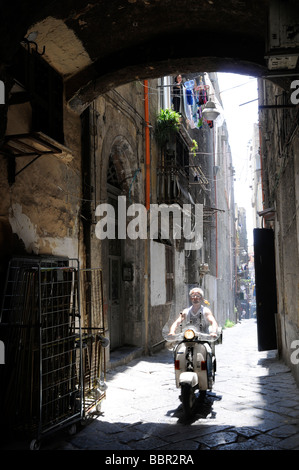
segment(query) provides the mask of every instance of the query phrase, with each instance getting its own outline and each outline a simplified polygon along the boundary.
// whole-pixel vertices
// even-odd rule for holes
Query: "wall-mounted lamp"
[[[206,103],[204,110],[203,108],[202,114],[205,119],[209,121],[215,120],[220,114],[220,113],[216,108],[216,106],[214,102],[210,100]]]

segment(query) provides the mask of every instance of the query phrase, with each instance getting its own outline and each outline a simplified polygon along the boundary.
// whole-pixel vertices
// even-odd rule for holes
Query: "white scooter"
[[[222,341],[222,329],[218,328],[217,334],[207,334],[202,332],[193,324],[189,324],[182,328],[180,332],[173,335],[165,334],[164,338],[173,345],[176,387],[181,389],[181,393],[180,398],[182,402],[183,411],[186,418],[190,418],[193,414],[195,410],[197,399],[202,400],[205,398],[207,390],[211,390],[215,380],[216,367],[215,344]],[[199,392],[199,396],[197,398],[197,392]]]

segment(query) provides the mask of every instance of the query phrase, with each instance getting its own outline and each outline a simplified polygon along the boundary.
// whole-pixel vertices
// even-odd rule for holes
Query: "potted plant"
[[[171,109],[161,109],[161,110],[157,117],[155,129],[155,136],[158,143],[163,149],[166,145],[172,142],[175,135],[179,130],[180,126],[180,114],[175,111]]]

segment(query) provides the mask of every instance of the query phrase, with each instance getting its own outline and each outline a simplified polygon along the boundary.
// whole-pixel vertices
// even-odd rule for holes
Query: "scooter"
[[[173,347],[176,387],[181,389],[181,393],[180,397],[184,414],[186,418],[190,418],[194,413],[198,400],[203,401],[206,396],[207,390],[211,390],[215,381],[216,367],[215,344],[222,341],[222,329],[218,328],[217,334],[209,334],[201,332],[195,325],[190,323],[183,328],[181,326],[181,331],[173,335],[166,334],[164,337]]]

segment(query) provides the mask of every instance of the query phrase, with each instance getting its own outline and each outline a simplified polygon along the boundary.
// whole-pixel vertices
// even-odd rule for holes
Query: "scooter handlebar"
[[[217,333],[206,333],[196,330],[193,325],[191,326],[192,325],[188,326],[182,331],[178,333],[170,334],[165,335],[164,338],[166,341],[171,342],[180,341],[186,339],[185,334],[186,330],[192,329],[194,331],[195,335],[194,339],[207,341],[208,342],[214,342],[218,340],[221,334],[221,331],[217,331]],[[220,330],[222,329],[217,329]]]

